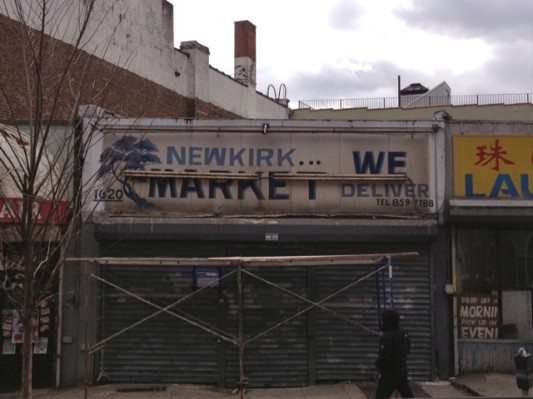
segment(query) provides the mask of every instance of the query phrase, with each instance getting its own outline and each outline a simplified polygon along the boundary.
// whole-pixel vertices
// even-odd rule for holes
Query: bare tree
[[[0,243],[16,255],[3,263],[2,287],[19,313],[22,326],[22,391],[24,399],[32,397],[32,360],[38,309],[57,294],[57,280],[70,245],[82,227],[81,211],[87,199],[83,195],[91,190],[83,186],[80,174],[83,161],[93,142],[93,131],[80,123],[80,104],[95,104],[111,110],[113,101],[111,88],[115,76],[122,68],[112,68],[99,57],[85,52],[84,48],[92,39],[99,26],[99,21],[94,21],[96,0],[5,0],[0,3],[2,23],[0,42],[11,59],[2,62],[16,63],[17,67],[16,88],[5,74],[0,77],[0,109],[4,123],[0,125]],[[85,186],[97,179],[83,179]],[[99,51],[104,54],[108,47],[104,44]],[[99,12],[99,18],[105,18],[105,13]]]

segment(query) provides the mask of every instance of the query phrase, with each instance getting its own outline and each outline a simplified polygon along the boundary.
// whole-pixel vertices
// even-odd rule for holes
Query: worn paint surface
[[[351,215],[356,214],[421,215],[437,211],[436,192],[435,135],[431,133],[338,133],[334,131],[323,133],[290,132],[266,134],[255,132],[232,131],[215,133],[206,131],[190,132],[185,131],[147,133],[133,129],[125,133],[104,133],[104,148],[99,157],[97,168],[103,185],[90,194],[94,204],[104,204],[105,211],[113,213],[145,213],[201,215],[211,214],[220,215]],[[389,181],[359,182],[341,178],[321,180],[305,176],[310,173],[328,176],[347,175],[379,176],[405,174],[406,181]],[[203,173],[202,177],[164,176],[170,172]],[[142,171],[152,175],[142,178],[128,177],[126,171]],[[247,180],[224,176],[225,173],[258,176]],[[282,177],[288,173],[300,180]],[[214,174],[213,178],[206,178],[205,174]]]
[[[484,340],[459,340],[458,344],[460,373],[489,372],[514,373],[516,370],[513,357],[517,352],[520,347],[524,347],[530,354],[533,350],[533,342],[529,341],[511,340],[488,341]]]

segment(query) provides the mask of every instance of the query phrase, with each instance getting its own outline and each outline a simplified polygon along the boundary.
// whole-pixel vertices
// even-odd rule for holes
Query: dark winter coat
[[[379,351],[378,358],[375,364],[381,375],[382,381],[397,382],[407,380],[408,374],[408,370],[406,362],[407,357],[410,352],[411,344],[409,334],[399,327],[399,317],[397,312],[388,310],[382,314],[382,329],[383,333],[379,341]]]

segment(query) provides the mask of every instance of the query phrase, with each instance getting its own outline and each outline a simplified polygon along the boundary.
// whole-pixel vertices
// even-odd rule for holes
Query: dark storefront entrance
[[[313,310],[272,331],[251,344],[245,352],[246,376],[251,387],[285,386],[303,386],[322,381],[370,379],[375,370],[373,365],[377,348],[377,337],[319,310]],[[204,257],[215,256],[264,256],[363,253],[416,250],[422,255],[415,258],[394,260],[394,300],[404,319],[403,323],[413,336],[413,352],[410,359],[411,376],[419,381],[431,378],[431,330],[430,265],[427,246],[412,245],[323,243],[306,244],[203,242],[180,243],[169,241],[147,242],[130,241],[114,242],[102,241],[102,255],[115,257],[158,256]],[[238,358],[236,349],[213,336],[167,315],[161,315],[108,343],[100,360],[100,376],[113,381],[165,381],[233,386],[238,379]],[[199,288],[207,273],[228,273],[226,268],[215,269],[199,266],[187,268],[155,265],[143,266],[125,265],[105,265],[101,271],[108,280],[160,305],[167,305]],[[318,300],[374,270],[376,265],[356,266],[279,267],[251,269],[253,273],[311,300]],[[246,336],[251,337],[302,309],[308,305],[256,280],[244,278],[244,315]],[[230,332],[237,333],[236,279],[229,278],[176,309]],[[378,330],[378,306],[376,279],[370,278],[328,302],[328,307],[374,330]],[[107,337],[154,312],[152,308],[107,286],[103,292],[101,337]]]
[[[0,359],[0,392],[20,390],[21,384],[22,356],[22,348],[21,337],[13,337],[13,330],[16,326],[18,315],[7,295],[0,293],[0,307],[2,319],[2,335]],[[39,308],[39,327],[43,330],[38,336],[34,345],[33,366],[33,379],[35,388],[52,387],[54,382],[53,369],[53,355],[55,352],[55,339],[54,328],[50,328],[54,322],[54,311],[53,304],[49,304],[45,307]]]
[[[21,309],[22,303],[21,292],[24,282],[23,270],[21,262],[19,243],[0,242],[0,323],[2,331],[0,338],[0,392],[19,390],[21,386],[22,354],[23,328],[22,330]],[[33,340],[33,387],[38,388],[50,387],[54,385],[54,357],[56,345],[56,331],[55,327],[56,317],[56,295],[53,295],[54,287],[46,291],[47,297],[37,306],[32,336]]]

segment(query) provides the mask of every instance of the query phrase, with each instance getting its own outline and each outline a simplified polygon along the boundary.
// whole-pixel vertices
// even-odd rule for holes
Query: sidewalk
[[[232,394],[230,390],[226,390],[213,387],[190,385],[167,385],[131,384],[126,385],[118,384],[113,384],[94,387],[90,387],[88,394],[89,399],[105,399],[109,398],[118,399],[213,399],[235,399],[240,398],[239,394]],[[251,399],[344,399],[348,398],[361,399],[367,399],[363,393],[356,384],[343,383],[331,385],[317,385],[309,387],[299,388],[269,389],[256,389],[246,392],[245,397]],[[51,390],[39,390],[34,392],[34,398],[45,399],[80,399],[84,397],[84,388],[73,388],[55,391]],[[151,387],[166,387],[166,391],[118,392],[121,388],[130,389]],[[2,394],[0,399],[13,399],[18,398],[18,394]]]
[[[112,384],[90,387],[88,393],[88,399],[178,399],[237,399],[241,397],[237,394],[232,394],[230,390],[226,390],[213,387],[193,385],[163,384]],[[296,388],[268,389],[250,389],[244,396],[249,399],[363,399],[368,399],[357,383],[345,382],[336,384],[321,384],[308,387]],[[453,386],[448,382],[440,382],[438,383],[421,383],[420,387],[433,398],[456,398],[469,396],[465,391]],[[80,399],[84,397],[83,387],[57,390],[34,390],[34,398],[45,399]],[[0,394],[0,399],[13,399],[18,398],[18,393],[11,394]],[[142,391],[133,392],[134,389],[150,388],[154,389],[159,388],[165,391]],[[118,392],[125,389],[129,392]]]
[[[454,382],[454,386],[462,386],[467,388],[471,393],[475,393],[480,396],[501,397],[520,397],[523,393],[517,388],[515,376],[511,374],[489,373],[485,373],[483,374],[474,374],[457,377]],[[530,390],[529,397],[533,396],[533,390]]]

